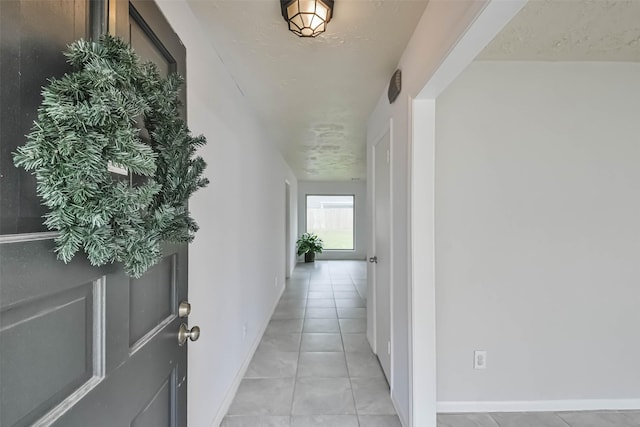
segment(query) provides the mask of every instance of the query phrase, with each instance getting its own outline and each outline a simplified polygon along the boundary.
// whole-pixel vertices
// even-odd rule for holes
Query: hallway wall
[[[187,101],[189,126],[194,133],[204,133],[209,143],[200,153],[208,163],[206,174],[211,182],[207,188],[197,192],[190,202],[190,209],[201,228],[190,248],[189,258],[190,301],[193,308],[189,323],[203,328],[200,341],[189,344],[189,362],[188,405],[189,427],[217,427],[229,405],[254,349],[258,342],[284,286],[285,268],[285,179],[291,184],[291,229],[292,241],[297,235],[297,180],[273,143],[264,139],[264,134],[252,111],[201,29],[186,1],[160,0],[159,5],[187,48]]]
[[[305,232],[306,228],[306,194],[327,195],[355,195],[355,251],[323,251],[323,253],[316,256],[317,259],[333,259],[362,260],[366,258],[367,254],[367,234],[368,226],[366,194],[366,181],[299,181],[298,186],[298,236]],[[303,255],[297,260],[303,263]]]
[[[555,409],[604,409],[640,405],[640,343],[638,339],[640,284],[640,153],[638,112],[640,108],[640,63],[474,62],[438,98],[436,108],[436,256],[438,401],[451,402],[442,410],[493,410],[502,406],[517,410],[535,409],[528,405],[556,405]],[[473,350],[487,350],[487,370],[473,370]]]
[[[411,283],[410,247],[411,243],[409,206],[412,132],[411,134],[412,116],[410,105],[451,49],[487,4],[487,0],[430,0],[422,17],[397,67],[402,70],[402,91],[394,103],[390,104],[387,97],[387,87],[382,91],[378,102],[367,123],[367,156],[368,160],[367,199],[372,202],[372,147],[389,127],[392,120],[391,145],[391,190],[393,194],[392,211],[392,276],[391,280],[393,317],[392,322],[392,398],[403,424],[408,426],[411,418],[411,327],[410,323]],[[368,268],[369,288],[372,289],[373,267],[369,263]],[[368,337],[372,342],[372,313],[369,312]],[[372,252],[371,241],[368,250]],[[419,307],[421,302],[415,302]]]

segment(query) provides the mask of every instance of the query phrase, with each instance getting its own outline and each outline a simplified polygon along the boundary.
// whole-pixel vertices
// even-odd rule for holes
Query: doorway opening
[[[289,182],[285,180],[285,278],[289,279],[292,271],[291,264],[291,252],[292,247],[291,234],[291,187]]]

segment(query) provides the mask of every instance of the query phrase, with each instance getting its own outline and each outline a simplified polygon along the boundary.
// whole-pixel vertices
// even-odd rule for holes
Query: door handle
[[[378,260],[377,256],[372,256],[374,257],[370,257],[369,260],[370,263],[377,263],[378,261]]]
[[[178,310],[178,314],[180,318],[183,318],[188,317],[191,311],[191,304],[186,301],[181,301],[179,305]]]
[[[178,334],[178,342],[180,346],[184,345],[188,339],[192,341],[197,341],[200,336],[200,328],[197,326],[192,327],[189,331],[187,324],[183,323],[180,326]]]

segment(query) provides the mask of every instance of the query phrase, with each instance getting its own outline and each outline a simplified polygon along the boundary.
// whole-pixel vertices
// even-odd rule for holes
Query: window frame
[[[351,249],[337,249],[323,248],[323,252],[354,252],[357,250],[356,235],[356,208],[357,210],[356,201],[356,195],[353,193],[305,193],[305,200],[304,223],[304,231],[308,233],[308,200],[309,196],[343,197],[351,197],[353,201],[352,231],[352,240],[353,244]]]

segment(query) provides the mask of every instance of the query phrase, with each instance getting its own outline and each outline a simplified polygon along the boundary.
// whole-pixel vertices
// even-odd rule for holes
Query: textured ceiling
[[[527,60],[550,61],[627,61],[640,62],[640,0],[530,0],[519,13],[484,50],[476,59],[483,60]]]
[[[278,0],[187,0],[210,37],[209,41],[216,50],[243,94],[254,108],[268,135],[277,145],[299,180],[337,180],[364,179],[366,175],[366,158],[365,135],[366,121],[387,84],[426,5],[427,0],[336,0],[334,17],[328,25],[326,33],[314,39],[299,38],[289,31],[281,15]]]

